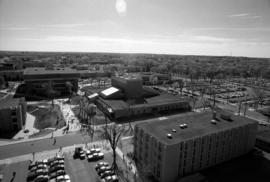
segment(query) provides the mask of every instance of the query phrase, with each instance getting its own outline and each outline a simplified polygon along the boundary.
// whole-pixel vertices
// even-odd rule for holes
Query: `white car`
[[[57,182],[60,181],[64,181],[65,182],[71,179],[70,178],[70,177],[67,173],[66,175],[58,176],[56,179]]]

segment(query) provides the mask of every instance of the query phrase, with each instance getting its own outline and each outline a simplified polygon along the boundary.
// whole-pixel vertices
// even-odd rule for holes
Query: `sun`
[[[116,10],[120,16],[126,15],[125,14],[127,9],[127,5],[125,1],[126,0],[116,0],[116,6],[115,4]]]

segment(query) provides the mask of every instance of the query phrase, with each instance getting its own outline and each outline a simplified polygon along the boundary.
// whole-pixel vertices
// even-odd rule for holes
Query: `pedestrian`
[[[13,172],[13,175],[10,181],[11,182],[13,182],[15,178],[16,172]]]
[[[57,144],[56,143],[56,137],[54,137],[54,140],[53,145]]]
[[[54,135],[52,131],[51,138],[52,140],[54,136],[52,135]]]
[[[35,161],[35,152],[33,152],[32,155],[33,157],[33,161]]]

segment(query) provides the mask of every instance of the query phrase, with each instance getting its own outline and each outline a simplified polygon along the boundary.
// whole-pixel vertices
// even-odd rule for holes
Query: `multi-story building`
[[[26,103],[24,98],[11,98],[7,97],[0,100],[0,132],[6,133],[11,132],[15,132],[21,130],[25,124],[26,116]]]
[[[24,71],[24,76],[23,74],[25,84],[27,89],[29,90],[30,89],[29,93],[36,92],[33,94],[38,94],[42,92],[44,92],[44,88],[50,87],[61,95],[65,94],[69,92],[67,86],[68,88],[67,82],[71,87],[72,92],[77,92],[78,88],[78,80],[80,76],[78,72],[75,70],[67,68],[56,68],[52,69],[40,68],[26,68]]]
[[[220,163],[231,159],[246,153],[253,148],[255,142],[257,126],[256,122],[250,119],[238,116],[218,113],[214,115],[209,112],[203,113],[191,113],[180,116],[176,118],[170,119],[163,118],[159,121],[141,123],[135,126],[134,149],[134,154],[137,167],[142,169],[152,175],[157,181],[168,182],[172,182],[184,176],[200,170]]]

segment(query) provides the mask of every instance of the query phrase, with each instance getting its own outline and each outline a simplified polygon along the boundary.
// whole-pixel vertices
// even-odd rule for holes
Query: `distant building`
[[[64,95],[69,93],[67,92],[69,92],[67,83],[69,83],[71,87],[71,91],[76,92],[78,91],[78,85],[79,73],[75,70],[67,68],[56,68],[52,69],[40,68],[26,68],[23,75],[26,89],[26,92],[29,91],[29,93],[38,94],[36,95],[43,94],[44,94],[44,90],[45,90],[49,87],[50,87],[55,91],[59,92],[60,95]]]
[[[187,114],[171,119],[163,118],[157,121],[148,122],[137,124],[135,127],[134,142],[134,153],[136,164],[139,168],[151,174],[157,181],[166,182],[173,182],[182,177],[200,170],[223,162],[239,156],[248,152],[254,147],[256,136],[257,122],[247,118],[238,116],[226,116],[218,113],[214,118],[210,112],[204,112],[206,113]]]
[[[22,129],[25,124],[26,116],[26,103],[24,98],[4,98],[0,100],[0,132],[6,133],[11,132],[16,132]]]
[[[165,74],[157,73],[145,72],[147,73],[142,73],[141,75],[143,82],[143,84],[147,85],[160,84],[165,83],[163,82],[167,83],[171,81],[171,75],[169,74]]]

